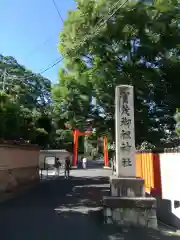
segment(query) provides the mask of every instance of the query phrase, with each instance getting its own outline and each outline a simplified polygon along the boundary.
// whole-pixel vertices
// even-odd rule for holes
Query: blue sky
[[[59,35],[59,33],[63,27],[62,23],[53,4],[52,0],[0,0],[0,14],[1,18],[0,25],[0,54],[12,56],[16,58],[18,62],[34,72],[39,72],[47,67],[57,59],[61,57],[57,50],[57,46]],[[75,9],[75,2],[72,0],[56,0],[56,3],[61,14],[64,20],[67,16],[68,9]],[[42,75],[48,78],[53,82],[56,82],[58,78],[58,74],[59,64],[53,68]]]

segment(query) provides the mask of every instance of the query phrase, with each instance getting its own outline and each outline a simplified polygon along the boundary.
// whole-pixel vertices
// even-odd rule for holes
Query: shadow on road
[[[6,240],[48,240],[57,239],[68,240],[72,239],[85,240],[108,240],[118,239],[131,240],[142,239],[146,240],[157,239],[167,239],[171,238],[175,239],[179,239],[179,237],[171,236],[163,236],[160,232],[143,229],[120,228],[104,225],[102,223],[101,203],[102,195],[107,194],[109,187],[107,178],[100,177],[92,178],[83,178],[73,177],[72,179],[66,180],[61,177],[51,181],[41,182],[38,186],[19,196],[6,202],[0,204],[0,221],[1,239]]]

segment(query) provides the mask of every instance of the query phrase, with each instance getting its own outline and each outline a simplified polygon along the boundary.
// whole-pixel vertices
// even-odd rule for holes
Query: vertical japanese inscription
[[[132,122],[130,114],[129,98],[130,92],[129,94],[128,88],[125,88],[121,91],[120,89],[120,105],[119,103],[120,109],[120,145],[121,153],[120,155],[121,159],[121,163],[123,167],[128,167],[132,166],[131,158],[131,154],[130,156],[132,146],[131,145],[131,124]]]

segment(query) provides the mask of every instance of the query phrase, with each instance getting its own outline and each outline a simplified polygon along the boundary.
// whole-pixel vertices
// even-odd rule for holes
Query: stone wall
[[[39,181],[39,149],[36,147],[29,145],[31,146],[27,146],[7,145],[0,145],[0,190],[1,194],[3,192],[12,190],[22,186],[31,184]]]
[[[5,168],[14,168],[27,167],[38,166],[39,158],[39,148],[29,145],[30,146],[12,145],[0,145],[0,169]]]

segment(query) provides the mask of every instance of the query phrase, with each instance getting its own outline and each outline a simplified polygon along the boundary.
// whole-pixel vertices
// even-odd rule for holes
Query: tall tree
[[[13,98],[19,102],[19,104],[25,105],[29,108],[39,107],[40,108],[44,106],[48,103],[50,103],[51,91],[51,84],[50,80],[47,79],[38,74],[35,74],[23,66],[21,65],[12,57],[0,55],[0,76],[1,90],[3,90],[3,84],[4,86],[4,91],[8,94],[10,94]]]
[[[69,122],[72,128],[79,128],[79,130],[84,130],[86,119],[90,117],[90,113],[92,108],[92,101],[91,82],[89,82],[89,77],[86,73],[87,66],[79,59],[77,60],[70,72],[69,73],[70,66],[66,69],[61,69],[59,77],[59,83],[54,86],[52,90],[52,94],[53,104],[54,113],[64,119],[64,123]],[[68,62],[67,65],[68,67]]]
[[[169,132],[171,132],[174,126],[173,113],[175,109],[180,103],[180,98],[178,92],[179,84],[180,64],[179,57],[180,53],[179,46],[180,33],[179,24],[180,9],[178,0],[166,0],[156,1],[152,4],[147,4],[141,1],[140,2],[132,1],[120,7],[111,8],[116,5],[116,0],[96,1],[76,0],[77,9],[74,11],[69,11],[68,17],[64,24],[64,28],[60,35],[60,40],[59,49],[62,55],[67,59],[62,71],[66,75],[60,75],[60,84],[55,91],[61,92],[65,85],[73,75],[73,82],[66,89],[66,96],[73,92],[77,92],[80,97],[79,84],[83,83],[84,75],[86,79],[85,85],[91,95],[91,98],[95,98],[96,104],[91,112],[95,119],[95,123],[105,128],[111,133],[112,139],[114,139],[114,105],[115,87],[120,84],[132,84],[135,89],[135,117],[136,143],[139,144],[146,140],[159,145],[164,141]],[[71,100],[69,98],[69,104],[75,104],[78,109],[74,108],[73,111],[74,116],[79,110],[79,106],[75,99],[74,95]],[[110,19],[108,14],[109,9],[116,10]],[[65,115],[70,110],[61,108]],[[65,97],[64,102],[68,103]],[[104,22],[103,18],[108,20]],[[80,115],[86,117],[86,114]]]
[[[1,118],[0,136],[1,138],[11,140],[18,140],[23,139],[38,144],[43,147],[47,146],[50,140],[51,130],[51,111],[50,107],[51,93],[51,81],[39,75],[33,73],[22,66],[12,57],[7,57],[0,54],[0,89],[1,93],[0,98],[0,120]]]

